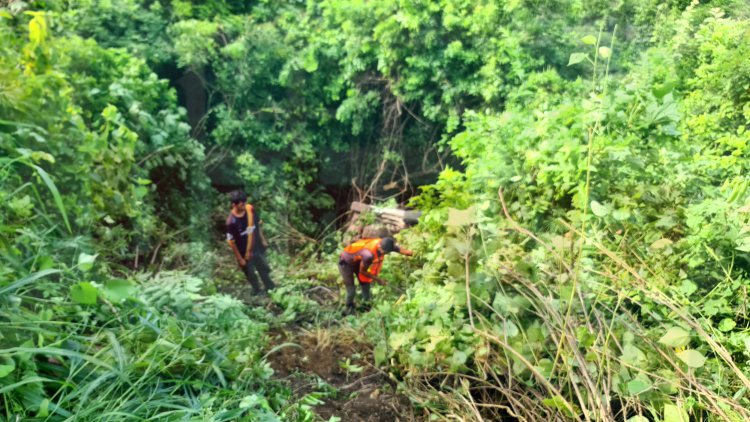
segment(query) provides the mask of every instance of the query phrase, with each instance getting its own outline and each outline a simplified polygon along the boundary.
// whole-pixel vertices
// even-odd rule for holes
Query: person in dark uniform
[[[252,287],[252,293],[256,295],[262,293],[255,271],[259,274],[267,290],[272,290],[275,286],[270,276],[270,268],[265,257],[265,250],[268,244],[262,232],[260,225],[261,221],[258,212],[252,205],[247,203],[247,195],[241,190],[236,190],[230,193],[231,207],[231,212],[226,221],[227,240],[240,267]]]
[[[346,247],[339,257],[339,268],[346,290],[346,303],[345,316],[354,312],[354,299],[356,291],[354,283],[354,276],[356,275],[362,290],[363,301],[367,307],[371,299],[370,290],[370,283],[374,281],[382,285],[387,282],[378,276],[382,267],[383,259],[386,254],[394,251],[407,256],[413,256],[412,252],[394,243],[394,238],[387,237],[383,238],[368,238],[359,240]]]

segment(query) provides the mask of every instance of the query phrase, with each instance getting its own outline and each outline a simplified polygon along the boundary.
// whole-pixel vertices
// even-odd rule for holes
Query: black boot
[[[362,312],[368,312],[370,311],[372,306],[371,302],[364,302],[357,307],[357,311]]]

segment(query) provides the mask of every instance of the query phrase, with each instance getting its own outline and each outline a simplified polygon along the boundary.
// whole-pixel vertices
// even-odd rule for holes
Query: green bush
[[[510,412],[533,420],[562,417],[609,420],[619,412],[630,416],[643,415],[667,421],[676,416],[713,420],[745,420],[749,403],[742,392],[748,387],[747,320],[745,306],[748,275],[747,234],[750,195],[746,173],[747,78],[750,74],[740,52],[748,47],[747,20],[728,18],[717,10],[695,23],[691,8],[677,21],[673,39],[644,52],[626,76],[608,75],[610,50],[594,49],[581,67],[592,81],[565,82],[553,70],[531,76],[501,113],[466,113],[465,129],[449,141],[464,167],[463,171],[447,170],[413,202],[425,212],[416,231],[405,236],[422,258],[422,269],[411,274],[415,285],[397,305],[380,308],[391,323],[388,341],[379,345],[380,361],[395,362],[415,389],[436,385],[435,370],[464,372],[468,386],[460,387],[446,379],[438,389],[452,394],[440,411],[471,415],[465,400],[477,400],[476,411],[491,412],[485,405],[502,396]],[[582,40],[580,48],[597,43],[597,36]]]

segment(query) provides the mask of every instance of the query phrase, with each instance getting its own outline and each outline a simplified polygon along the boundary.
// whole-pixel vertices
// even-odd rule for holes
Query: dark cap
[[[236,204],[242,202],[246,202],[247,200],[247,196],[244,191],[240,190],[235,190],[230,193],[230,200],[232,204]]]
[[[386,237],[381,239],[380,245],[382,249],[385,253],[393,252],[394,251],[399,252],[400,248],[396,245],[393,238],[389,237]]]

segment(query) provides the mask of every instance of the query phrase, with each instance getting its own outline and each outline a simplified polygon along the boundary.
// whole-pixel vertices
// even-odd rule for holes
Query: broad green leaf
[[[690,296],[691,295],[697,290],[697,286],[692,281],[688,280],[683,280],[683,281],[680,286],[679,290],[686,296]]]
[[[690,333],[683,329],[679,327],[670,327],[667,331],[658,341],[660,343],[673,348],[678,348],[685,347],[689,343],[690,337]]]
[[[49,416],[49,410],[50,400],[46,398],[41,401],[37,415],[37,417],[45,417]]]
[[[543,400],[543,404],[551,408],[558,410],[568,417],[573,417],[579,413],[579,409],[574,405],[573,405],[560,396],[555,396],[551,398],[547,398]]]
[[[689,422],[689,417],[687,413],[682,407],[672,404],[665,404],[664,409],[664,418],[663,422]]]
[[[254,394],[253,394],[246,396],[241,400],[239,404],[239,408],[244,409],[251,408],[256,406],[260,404],[261,400],[258,395]]]
[[[725,318],[720,322],[718,327],[720,331],[727,332],[731,331],[735,328],[737,324],[733,319],[729,318]]]
[[[628,421],[625,422],[650,422],[650,420],[643,416],[639,415],[635,416],[634,416],[626,420]]]
[[[398,350],[402,346],[411,342],[415,334],[414,329],[404,332],[391,334],[388,339],[389,345],[393,350]]]
[[[631,214],[629,210],[622,208],[623,209],[618,209],[612,212],[612,216],[617,220],[619,221],[623,221],[629,219]]]
[[[723,298],[719,298],[717,299],[711,299],[706,301],[703,305],[703,313],[707,316],[713,316],[723,311],[727,311],[727,301]]]
[[[319,64],[313,49],[308,49],[308,50],[303,57],[302,65],[303,69],[309,73],[315,72],[318,68]]]
[[[386,345],[384,342],[380,342],[375,346],[374,351],[374,357],[376,365],[381,365],[386,362],[387,356]]]
[[[587,54],[583,53],[572,53],[570,56],[568,66],[574,65],[580,63],[585,60],[587,59]]]
[[[600,46],[602,47],[599,47],[598,52],[601,57],[606,59],[610,57],[611,57],[612,51],[609,47],[604,46]]]
[[[631,396],[635,396],[648,390],[651,389],[652,385],[648,379],[639,377],[632,380],[627,383],[627,391]]]
[[[744,252],[750,252],[750,237],[744,237],[746,238],[738,239],[737,242],[738,246],[735,247],[735,249]]]
[[[678,84],[674,81],[670,81],[663,83],[657,83],[653,85],[652,92],[656,98],[660,99],[664,98],[667,94],[671,93]]]
[[[662,249],[674,243],[673,242],[673,241],[664,237],[653,242],[649,247],[650,249],[655,250]]]
[[[596,340],[596,335],[592,332],[585,326],[581,326],[576,329],[576,339],[578,340],[580,347],[587,348],[592,347]]]
[[[624,362],[632,365],[638,367],[642,365],[646,362],[646,356],[640,349],[635,346],[631,344],[626,344],[623,348],[623,353],[621,358]]]
[[[96,288],[91,283],[87,282],[80,282],[70,287],[71,298],[75,303],[87,305],[91,305],[96,304],[97,297],[98,293]]]
[[[674,371],[667,369],[656,370],[656,373],[659,378],[658,390],[663,393],[671,395],[674,395],[678,393],[678,387],[681,381]]]
[[[455,369],[465,364],[467,360],[468,356],[466,353],[460,350],[455,350],[453,354],[450,359],[450,363],[452,368]]]
[[[545,378],[550,378],[552,374],[553,364],[552,360],[544,358],[539,360],[538,365],[533,367],[542,374]]]
[[[705,365],[706,359],[704,355],[700,352],[696,350],[692,349],[688,349],[677,353],[677,357],[690,367],[693,368],[699,368]]]
[[[46,39],[47,35],[47,25],[43,13],[35,12],[27,12],[29,11],[23,13],[35,17],[31,20],[28,25],[29,35],[29,39],[33,45],[38,45],[42,43]]]
[[[87,272],[92,268],[98,254],[92,255],[84,253],[81,253],[78,258],[78,266],[82,271]]]
[[[516,324],[509,320],[505,320],[503,323],[503,332],[504,336],[510,338],[514,337],[518,335],[520,331]]]
[[[465,270],[464,265],[458,262],[450,262],[447,267],[447,274],[452,277],[457,278],[461,278],[465,277]],[[468,252],[469,248],[466,244],[456,240],[448,243],[458,254],[462,255],[466,252]]]
[[[424,353],[420,351],[413,347],[409,354],[409,362],[414,365],[418,367],[425,367],[428,362],[428,354]]]
[[[34,162],[45,161],[46,161],[53,164],[56,162],[55,157],[50,154],[46,152],[40,151],[31,151],[30,156]]]
[[[10,362],[7,364],[0,365],[0,378],[3,378],[7,376],[11,373],[12,373],[16,366],[15,367],[15,362],[11,359],[10,359],[6,362]]]
[[[55,264],[53,258],[49,256],[45,255],[38,258],[37,262],[37,266],[40,270],[44,270],[53,268]]]
[[[449,208],[448,213],[448,218],[447,225],[452,227],[468,225],[472,224],[476,222],[476,214],[475,209],[473,206],[464,210],[460,210],[452,208]]]
[[[610,208],[607,206],[602,204],[597,201],[592,201],[591,204],[591,209],[594,215],[598,217],[603,217],[607,216],[610,212]]]
[[[595,45],[597,41],[597,39],[595,36],[591,35],[586,35],[588,36],[584,36],[581,40],[584,44],[591,45]]]
[[[516,314],[520,311],[520,307],[518,303],[513,300],[513,298],[506,296],[502,291],[498,291],[495,295],[492,305],[493,309],[499,313],[505,316],[512,314]]]
[[[102,293],[106,299],[114,303],[118,303],[133,296],[137,288],[129,281],[116,279],[117,280],[111,280],[107,282],[102,290]]]

